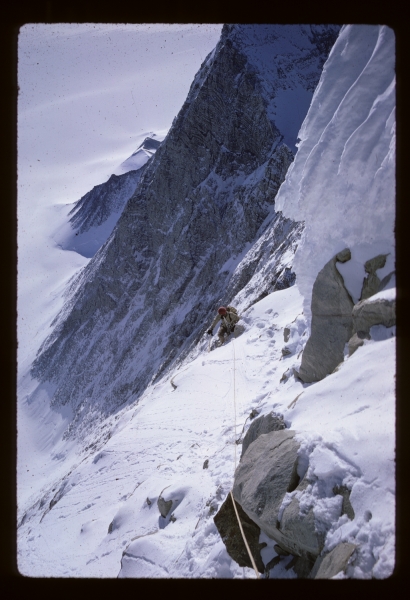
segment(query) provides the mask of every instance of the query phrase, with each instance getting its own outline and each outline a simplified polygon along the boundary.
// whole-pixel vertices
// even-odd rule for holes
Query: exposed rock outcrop
[[[339,261],[343,263],[351,259],[350,249],[345,249],[329,261],[318,274],[313,287],[311,309],[312,313],[311,334],[303,351],[301,366],[298,373],[301,380],[307,383],[321,380],[335,369],[344,359],[344,347],[351,337],[353,332],[353,325],[352,310],[354,305],[350,295],[345,287],[343,279],[336,267],[336,262]]]
[[[299,480],[297,469],[297,452],[300,445],[293,439],[296,432],[287,429],[260,435],[248,448],[236,471],[233,492],[234,497],[251,519],[268,535],[273,539],[285,550],[291,554],[298,556],[306,555],[316,557],[318,553],[317,544],[311,546],[299,538],[286,536],[279,528],[279,511],[286,493],[296,490]]]
[[[360,300],[364,300],[372,296],[380,290],[381,281],[377,275],[375,271],[384,267],[386,263],[387,255],[383,255],[379,255],[367,261],[364,266],[365,270],[368,275],[364,280],[360,298]]]
[[[388,287],[394,287],[396,286],[395,281],[395,271],[392,271],[383,278],[380,283],[379,289],[377,290],[378,292],[383,290]]]
[[[310,574],[309,578],[316,579],[329,579],[341,572],[344,572],[353,553],[356,548],[356,545],[344,542],[339,544],[330,552],[322,556],[318,557]]]
[[[282,417],[273,413],[269,413],[254,420],[250,426],[242,442],[242,447],[241,458],[245,453],[250,444],[256,440],[260,435],[268,433],[272,431],[277,431],[285,429],[286,427]]]
[[[350,496],[351,490],[343,485],[333,487],[333,493],[336,494],[341,495],[343,499],[342,506],[342,515],[346,514],[350,520],[353,520],[355,516],[354,510],[350,501]]]
[[[284,429],[259,435],[247,448],[236,471],[233,489],[235,499],[253,522],[266,534],[277,543],[276,550],[279,555],[291,554],[294,558],[285,568],[293,568],[299,578],[311,577],[312,570],[316,564],[316,573],[319,567],[317,559],[323,551],[326,535],[332,522],[315,513],[319,501],[331,502],[334,507],[334,515],[346,514],[350,520],[354,518],[354,512],[350,500],[350,490],[344,485],[336,485],[330,491],[324,482],[312,492],[315,481],[306,475],[299,482],[298,467],[298,459],[299,443],[294,439],[295,431]],[[279,562],[279,558],[271,561],[269,569],[273,567]],[[342,496],[343,501],[336,499],[336,495]],[[323,577],[327,577],[325,569]],[[262,419],[257,420],[263,424]]]
[[[361,301],[355,305],[352,312],[354,329],[355,332],[362,332],[367,335],[373,325],[383,325],[386,327],[391,327],[396,324],[396,301],[385,298],[369,298],[369,299]]]
[[[366,339],[370,339],[370,335],[364,332],[360,331],[353,334],[353,336],[349,339],[348,344],[348,351],[350,357],[359,347],[363,346],[365,338]]]
[[[166,518],[172,507],[172,500],[167,501],[161,496],[160,496],[157,501],[157,505],[160,513],[163,518]]]
[[[324,539],[323,535],[318,534],[315,527],[315,521],[313,507],[305,514],[301,514],[299,498],[294,497],[291,501],[285,508],[282,515],[278,529],[286,538],[297,541],[296,542],[300,548],[299,556],[300,555],[306,558],[311,562],[310,568],[313,568],[314,559],[321,551],[323,547]],[[307,481],[303,481],[295,490],[302,491],[307,487]]]

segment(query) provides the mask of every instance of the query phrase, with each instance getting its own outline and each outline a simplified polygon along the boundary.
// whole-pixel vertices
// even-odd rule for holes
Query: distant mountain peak
[[[122,162],[116,171],[115,175],[120,175],[133,170],[137,170],[144,166],[155,153],[161,144],[162,140],[157,139],[158,136],[154,133],[149,133],[147,137],[144,140],[132,154],[132,155]]]
[[[138,151],[143,150],[153,153],[157,150],[161,143],[161,141],[157,139],[153,139],[157,137],[156,134],[151,134],[149,137],[148,135],[133,154],[132,156],[134,156]]]

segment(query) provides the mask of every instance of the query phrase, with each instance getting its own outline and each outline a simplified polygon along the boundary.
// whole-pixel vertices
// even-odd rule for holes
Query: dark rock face
[[[348,347],[349,355],[350,356],[360,347],[364,345],[364,339],[370,339],[370,335],[364,332],[360,331],[353,334],[353,336],[349,339],[348,343]]]
[[[281,26],[235,26],[224,27],[220,42],[205,61],[193,82],[188,97],[165,139],[146,166],[133,195],[127,202],[112,234],[73,283],[67,303],[53,324],[54,330],[41,348],[32,368],[32,375],[41,381],[47,380],[57,384],[53,402],[58,405],[69,404],[75,413],[68,435],[87,430],[87,419],[103,418],[125,402],[138,398],[148,383],[159,377],[196,344],[209,324],[217,303],[230,303],[241,291],[252,302],[260,295],[291,284],[294,280],[289,264],[277,264],[290,249],[294,252],[303,226],[274,213],[275,196],[293,159],[293,153],[282,143],[284,136],[275,124],[271,109],[278,91],[297,84],[312,94],[319,79],[323,63],[327,56],[321,32],[335,39],[339,28],[323,26],[313,30],[306,26],[295,26],[294,33],[303,37],[303,44],[292,46],[285,57],[278,54],[279,65],[293,65],[279,77],[273,57],[276,40],[281,36]],[[257,44],[266,49],[266,44],[273,44],[267,68],[258,62]],[[252,249],[233,272],[224,266],[230,258],[241,255],[248,246]]]
[[[253,567],[240,530],[230,494],[228,495],[218,512],[213,519],[229,555],[242,567]],[[248,516],[236,501],[236,505],[246,539],[257,567],[260,573],[264,573],[265,568],[260,553],[261,547],[259,543],[260,529]]]
[[[140,146],[139,149],[143,149],[149,151],[154,152],[157,150],[161,143],[160,141],[149,137],[148,136]]]
[[[287,569],[293,568],[293,569],[297,575],[298,579],[308,578],[315,563],[314,558],[307,556],[295,556],[291,562],[287,565]]]
[[[390,286],[392,286],[392,282],[391,284],[392,278],[395,284],[395,271],[392,271],[384,277],[381,281],[378,289],[377,292],[381,291],[387,287],[390,283]]]
[[[346,486],[342,485],[341,486],[337,486],[333,489],[333,493],[336,494],[341,495],[343,499],[342,508],[342,515],[346,514],[350,520],[353,520],[355,516],[354,510],[350,501],[350,495],[351,491]]]
[[[72,226],[79,234],[87,232],[92,227],[99,226],[107,220],[112,213],[120,213],[123,209],[127,201],[133,194],[144,170],[144,166],[142,169],[130,171],[122,175],[111,175],[107,182],[96,186],[79,200],[69,214],[71,214],[70,222]]]
[[[278,530],[287,538],[294,540],[300,547],[299,555],[307,557],[309,561],[313,560],[310,568],[313,567],[314,558],[321,552],[324,542],[323,537],[318,534],[315,528],[315,521],[312,507],[306,515],[301,515],[299,501],[297,498],[293,498],[288,506],[284,509]],[[301,486],[298,486],[297,490],[302,490]]]
[[[351,258],[350,251],[346,249],[338,254],[327,263],[319,273],[313,286],[311,307],[312,313],[311,334],[303,351],[301,365],[298,375],[302,381],[308,383],[321,380],[335,369],[344,359],[344,347],[351,337],[353,332],[353,324],[352,311],[354,304],[344,285],[343,279],[336,267],[336,261],[345,262]]]
[[[256,440],[261,434],[265,434],[273,431],[277,431],[285,429],[286,425],[281,417],[273,413],[269,413],[254,420],[247,432],[243,440],[241,458],[245,453],[250,444]]]

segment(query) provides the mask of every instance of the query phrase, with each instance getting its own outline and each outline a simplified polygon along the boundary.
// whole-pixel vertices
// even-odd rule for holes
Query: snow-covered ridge
[[[82,283],[58,320],[58,324],[41,349],[32,369],[33,377],[58,381],[52,402],[74,404],[75,419],[84,422],[95,408],[102,413],[138,397],[152,377],[158,377],[192,348],[203,333],[217,303],[225,302],[250,280],[262,258],[258,253],[252,261],[246,261],[235,286],[228,288],[235,262],[230,269],[222,268],[232,256],[239,257],[256,242],[273,216],[275,196],[294,157],[283,141],[283,135],[270,119],[261,81],[277,76],[277,72],[258,73],[238,44],[231,42],[226,28],[212,56],[206,60],[167,136],[149,162],[134,193],[127,203],[110,238],[85,268]],[[285,227],[280,218],[274,233],[268,240],[269,251],[273,253],[281,246],[275,272],[267,282],[261,278],[247,304],[274,288],[278,279],[283,287],[294,282],[288,272],[300,227],[287,222],[285,238],[281,237]],[[313,72],[317,82],[326,53],[318,47]],[[296,37],[305,35],[303,27],[294,26]],[[304,68],[296,64],[294,78]],[[282,31],[282,26],[272,26],[271,31]]]
[[[145,170],[145,166],[155,153],[161,143],[162,135],[158,136],[152,132],[128,159],[122,163],[115,173],[104,183],[96,186],[75,203],[74,207],[68,212],[67,221],[52,235],[55,242],[64,250],[72,250],[88,258],[92,257],[98,251],[108,238],[113,230],[123,210],[126,203],[133,194]]]
[[[150,133],[138,147],[136,150],[130,157],[123,161],[114,174],[119,175],[129,171],[141,169],[154,154],[159,147],[165,136],[159,136],[154,133]]]
[[[246,56],[249,63],[255,70],[256,75],[261,74],[260,83],[267,106],[267,110],[270,120],[283,136],[283,141],[296,154],[298,132],[311,102],[312,94],[316,87],[316,72],[322,70],[324,62],[334,43],[340,28],[338,25],[302,25],[297,27],[290,25],[279,25],[274,27],[267,25],[255,25],[244,28],[239,25],[231,25],[229,31],[229,38]]]

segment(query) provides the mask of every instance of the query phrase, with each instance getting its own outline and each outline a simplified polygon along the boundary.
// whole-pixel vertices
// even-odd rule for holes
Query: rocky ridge
[[[187,99],[164,141],[146,167],[135,192],[128,201],[112,234],[80,275],[63,310],[54,323],[54,331],[41,348],[32,368],[32,376],[55,383],[54,404],[71,406],[75,416],[66,436],[79,431],[78,424],[86,425],[92,410],[102,417],[128,400],[135,400],[152,378],[161,375],[177,359],[186,355],[205,330],[217,303],[229,301],[248,284],[263,262],[270,272],[267,255],[276,258],[275,270],[266,284],[255,285],[247,301],[254,301],[269,288],[292,285],[291,261],[302,226],[273,213],[275,196],[293,159],[292,151],[282,143],[288,132],[282,133],[275,124],[270,108],[277,88],[301,86],[310,97],[319,78],[326,55],[321,36],[305,26],[294,26],[293,46],[284,48],[283,41],[289,33],[277,26],[225,26],[219,43],[203,64],[192,85]],[[280,55],[285,56],[292,69],[282,73],[276,84],[263,71],[264,60]],[[328,40],[336,38],[338,27],[324,26],[318,29]],[[255,38],[264,52],[255,55]],[[244,35],[252,43],[240,45]]]

